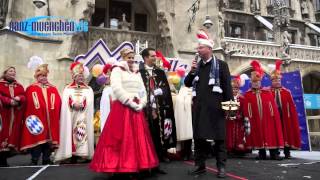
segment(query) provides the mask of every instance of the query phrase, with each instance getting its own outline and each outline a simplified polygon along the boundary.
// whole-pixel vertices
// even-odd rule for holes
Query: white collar
[[[214,57],[210,57],[208,60],[204,61],[203,60],[203,64],[206,64],[210,62],[213,58]]]
[[[153,70],[154,68],[154,66],[148,66],[146,63],[145,65],[145,69],[149,70]]]

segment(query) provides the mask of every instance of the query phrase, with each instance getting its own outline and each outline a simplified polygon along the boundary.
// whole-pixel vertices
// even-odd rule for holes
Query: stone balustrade
[[[282,49],[280,45],[273,42],[264,41],[260,41],[245,39],[231,38],[227,37],[223,40],[226,42],[226,50],[230,52],[231,50],[236,52],[231,56],[236,57],[242,57],[262,59],[281,59],[281,54],[282,56],[281,49]],[[296,61],[303,62],[320,63],[320,47],[300,45],[294,44],[290,44],[290,56],[291,60]]]

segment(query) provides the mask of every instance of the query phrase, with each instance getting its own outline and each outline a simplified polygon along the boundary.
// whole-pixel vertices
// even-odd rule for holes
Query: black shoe
[[[267,159],[266,156],[262,155],[259,155],[254,159],[259,160],[266,160]]]
[[[163,174],[163,175],[167,174],[165,171],[159,168],[155,168],[157,169],[154,169],[154,172],[157,174]]]
[[[43,160],[42,163],[42,165],[53,165],[54,163],[50,160]]]
[[[218,168],[218,170],[217,177],[220,178],[225,178],[226,176],[225,168]]]
[[[291,159],[293,157],[289,154],[285,154],[285,159]]]
[[[34,166],[38,165],[38,161],[35,161],[33,159],[29,165]]]
[[[0,166],[1,167],[9,167],[8,162],[7,164],[7,159],[3,159],[2,161],[1,159]]]
[[[170,159],[166,157],[163,157],[163,159],[162,157],[160,161],[162,162],[166,162],[166,163],[170,162]]]
[[[191,175],[200,175],[205,173],[206,171],[206,169],[204,165],[203,167],[199,167],[194,170],[189,172],[188,174]]]
[[[276,160],[280,161],[284,159],[277,154],[275,155],[270,156],[271,161],[272,160]]]

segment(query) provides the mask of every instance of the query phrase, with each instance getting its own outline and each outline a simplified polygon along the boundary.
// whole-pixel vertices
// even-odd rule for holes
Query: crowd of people
[[[213,149],[216,159],[216,163],[218,171],[217,176],[223,179],[226,175],[226,163],[228,154],[244,155],[255,149],[260,151],[257,159],[263,160],[267,159],[266,150],[270,150],[270,159],[281,160],[280,149],[284,149],[285,158],[290,158],[290,149],[299,149],[301,145],[298,117],[290,91],[281,85],[281,61],[277,61],[276,68],[271,74],[272,86],[266,88],[261,86],[261,80],[264,73],[258,60],[252,60],[251,88],[241,96],[240,92],[241,80],[238,75],[232,78],[229,71],[228,64],[214,56],[212,49],[214,44],[205,31],[201,30],[197,33],[198,41],[197,51],[199,55],[192,63],[190,71],[184,79],[184,86],[177,97],[177,103],[174,107],[169,83],[164,70],[156,66],[157,53],[155,49],[149,48],[144,49],[141,54],[144,62],[139,64],[135,59],[135,52],[131,49],[122,49],[121,54],[121,60],[111,65],[107,64],[103,71],[106,75],[110,76],[110,85],[104,93],[100,108],[103,119],[99,140],[95,148],[93,118],[94,120],[94,94],[92,88],[86,84],[84,73],[84,65],[79,62],[72,63],[70,67],[72,82],[66,86],[61,96],[56,87],[48,82],[48,64],[40,64],[36,67],[34,75],[35,82],[24,90],[23,86],[16,81],[16,71],[14,67],[9,67],[4,70],[0,83],[0,166],[8,166],[7,159],[19,152],[29,152],[31,156],[31,165],[38,165],[41,156],[43,165],[55,163],[76,163],[80,160],[90,163],[89,167],[92,171],[121,174],[125,173],[133,175],[139,172],[166,173],[160,166],[160,162],[169,162],[168,150],[177,147],[177,141],[183,142],[183,160],[189,160],[192,156],[192,138],[194,143],[194,158],[196,168],[188,173],[192,175],[198,175],[206,172],[206,160],[208,156],[208,149]],[[238,108],[233,111],[226,111],[222,109],[222,102],[238,102]]]

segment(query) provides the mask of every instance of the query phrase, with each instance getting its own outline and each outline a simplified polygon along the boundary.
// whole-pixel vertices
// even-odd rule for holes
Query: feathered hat
[[[79,74],[83,74],[84,72],[84,68],[82,63],[77,61],[78,62],[74,62],[70,65],[70,69],[72,76],[73,77],[74,77]]]
[[[233,88],[240,88],[241,86],[241,80],[240,75],[236,75],[238,76],[234,76],[232,79],[231,83]]]
[[[251,77],[251,81],[253,82],[257,81],[261,81],[262,78],[264,74],[264,72],[259,61],[257,60],[252,60],[252,62],[250,63],[252,67],[253,71]]]
[[[168,69],[168,71],[171,67],[171,64],[170,63],[163,55],[161,51],[156,51],[156,56],[161,59],[163,66],[163,67]]]
[[[197,32],[197,36],[199,45],[205,45],[211,48],[213,48],[214,44],[213,40],[209,38],[209,36],[205,30],[201,29]]]
[[[28,65],[27,65],[29,69],[33,70],[35,71],[34,78],[36,78],[41,75],[43,75],[47,76],[49,72],[48,68],[48,64],[44,64],[44,63],[41,57],[37,56],[32,56],[29,60]]]
[[[281,74],[281,70],[282,60],[278,59],[279,60],[276,60],[275,64],[275,68],[271,73],[271,79],[281,79],[282,75]]]

